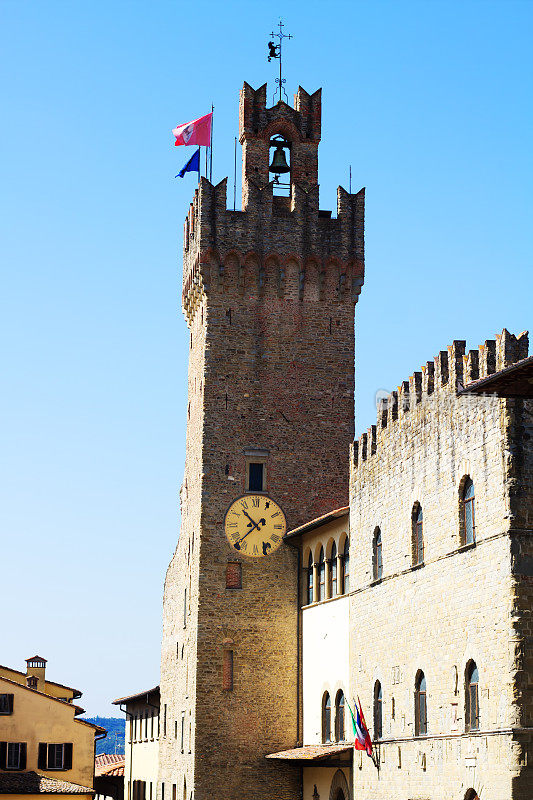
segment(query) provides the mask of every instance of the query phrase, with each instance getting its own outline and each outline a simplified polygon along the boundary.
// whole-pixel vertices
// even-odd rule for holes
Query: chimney
[[[44,692],[45,690],[45,681],[46,659],[45,659],[37,655],[26,660],[27,667],[26,676],[26,683],[29,688],[37,689]]]

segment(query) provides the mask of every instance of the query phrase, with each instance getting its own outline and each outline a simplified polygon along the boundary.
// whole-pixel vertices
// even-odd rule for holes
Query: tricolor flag
[[[368,756],[372,758],[372,745],[370,736],[364,717],[360,701],[358,697],[359,704],[359,708],[354,700],[355,716],[350,706],[348,705],[352,719],[354,734],[354,746],[355,750],[365,750]]]
[[[184,145],[210,146],[211,142],[212,112],[193,121],[184,124],[178,125],[172,132],[176,139],[175,146]]]

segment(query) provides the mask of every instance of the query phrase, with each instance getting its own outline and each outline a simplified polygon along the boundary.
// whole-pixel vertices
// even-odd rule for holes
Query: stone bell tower
[[[299,567],[296,552],[286,544],[263,558],[251,558],[232,549],[224,534],[224,515],[231,502],[249,490],[264,491],[283,507],[289,528],[348,503],[348,450],[354,434],[354,310],[364,277],[364,190],[352,195],[338,187],[336,216],[319,209],[318,148],[321,136],[321,91],[310,95],[299,87],[293,108],[281,101],[272,108],[266,108],[266,84],[256,91],[245,82],[240,97],[240,139],[243,149],[243,211],[226,208],[226,178],[215,186],[202,177],[185,221],[182,302],[190,333],[185,479],[181,491],[182,522],[178,545],[166,575],[161,672],[160,800],[238,800],[292,800],[300,795],[300,772],[265,760],[265,754],[295,747],[301,740],[298,610]],[[283,141],[290,165],[286,196],[276,195],[268,162],[273,140]]]

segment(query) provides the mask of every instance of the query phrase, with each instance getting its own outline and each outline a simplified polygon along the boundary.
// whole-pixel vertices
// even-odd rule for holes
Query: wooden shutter
[[[26,767],[27,759],[27,746],[26,742],[22,742],[24,743],[20,743],[20,752],[19,769],[23,771]]]
[[[7,742],[0,742],[0,769],[6,769],[7,757]]]
[[[8,713],[13,713],[14,701],[14,695],[12,694],[7,694],[8,706]]]
[[[66,771],[72,769],[72,765],[73,745],[72,743],[65,743],[63,746],[64,750],[64,754],[63,767]]]
[[[47,743],[39,743],[38,754],[38,768],[45,770],[47,769]]]

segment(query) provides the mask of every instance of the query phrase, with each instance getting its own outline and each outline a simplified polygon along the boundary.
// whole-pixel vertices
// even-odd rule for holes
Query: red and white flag
[[[175,146],[186,145],[209,146],[211,142],[212,112],[204,116],[190,122],[177,126],[172,132],[176,139]]]

